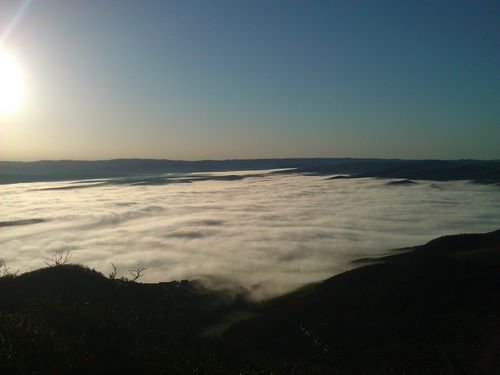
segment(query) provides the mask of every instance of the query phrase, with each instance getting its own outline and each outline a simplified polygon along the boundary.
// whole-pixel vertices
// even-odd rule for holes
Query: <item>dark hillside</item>
[[[119,280],[110,280],[98,272],[76,265],[64,265],[37,270],[14,278],[8,277],[0,278],[0,360],[3,374],[68,374],[160,373],[167,369],[183,373],[193,368],[195,360],[212,363],[210,357],[204,358],[204,349],[192,340],[201,325],[216,312],[221,303],[216,294],[207,292],[195,283],[185,281],[154,284],[142,284]],[[189,353],[196,347],[196,357]]]
[[[292,361],[299,363],[304,373],[376,374],[492,374],[500,372],[497,342],[500,335],[500,230],[489,234],[461,235],[440,238],[409,252],[385,258],[383,263],[367,266],[333,277],[311,289],[307,295],[291,296],[265,306],[259,317],[233,327],[224,337],[237,352],[263,351],[281,363]]]
[[[406,249],[386,258],[369,260],[372,264],[347,272],[281,297],[255,304],[238,295],[207,291],[197,283],[189,281],[147,284],[107,278],[95,271],[76,265],[65,265],[41,269],[15,277],[0,277],[0,361],[2,374],[239,374],[444,374],[483,375],[500,373],[498,342],[500,335],[500,231],[484,234],[472,234],[442,237],[414,249]]]

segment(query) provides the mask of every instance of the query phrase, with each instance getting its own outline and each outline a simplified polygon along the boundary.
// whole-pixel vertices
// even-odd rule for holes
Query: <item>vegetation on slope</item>
[[[204,289],[198,283],[185,281],[154,284],[143,284],[108,278],[97,272],[77,265],[63,264],[19,275],[10,273],[0,279],[0,361],[3,374],[99,374],[103,373],[188,374],[500,374],[497,342],[500,335],[500,301],[498,294],[500,283],[500,230],[488,234],[451,236],[435,240],[412,251],[387,257],[380,262],[353,270],[270,301],[252,303],[237,295],[232,297]]]

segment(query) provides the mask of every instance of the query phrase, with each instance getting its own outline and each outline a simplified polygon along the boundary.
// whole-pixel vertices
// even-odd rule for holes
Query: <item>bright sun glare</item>
[[[12,57],[6,52],[0,49],[0,115],[11,113],[17,109],[21,101],[23,88],[23,80],[22,73],[18,65]]]

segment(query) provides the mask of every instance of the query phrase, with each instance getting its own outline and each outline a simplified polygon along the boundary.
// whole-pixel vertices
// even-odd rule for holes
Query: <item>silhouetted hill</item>
[[[319,167],[313,166],[305,168],[298,168],[298,172],[323,175],[336,174],[350,174],[349,178],[377,177],[380,178],[396,178],[410,180],[433,180],[440,181],[463,180],[473,180],[477,182],[485,182],[496,183],[500,182],[500,161],[460,160],[447,161],[441,160],[391,160],[377,159],[379,160],[357,161],[346,163],[341,163],[337,165],[324,165]]]
[[[245,160],[213,160],[191,161],[142,159],[116,159],[112,160],[88,161],[63,160],[55,161],[20,162],[0,162],[0,183],[68,180],[83,179],[157,175],[167,173],[176,173],[218,171],[250,170],[280,168],[290,168],[318,163],[322,163],[321,159],[267,159]]]
[[[173,374],[492,374],[500,373],[497,339],[500,335],[500,300],[498,296],[500,280],[500,230],[491,233],[448,236],[431,241],[425,245],[396,251],[389,257],[363,260],[370,264],[277,298],[259,303],[252,303],[239,294],[208,291],[193,281],[144,284],[107,278],[95,271],[76,265],[66,265],[41,269],[18,276],[0,278],[0,361],[2,374],[112,374],[116,373]]]
[[[453,180],[466,180],[483,181],[490,180],[500,182],[500,164],[484,165],[456,163],[451,163],[444,166],[435,165],[401,165],[390,168],[372,172],[363,172],[357,176],[362,177],[402,178],[407,179],[430,180],[442,181]]]
[[[335,276],[303,293],[280,298],[262,308],[259,317],[232,327],[225,335],[226,344],[238,353],[266,352],[271,359],[279,358],[280,363],[294,361],[305,373],[378,374],[491,374],[500,373],[500,360],[496,344],[500,335],[500,300],[498,296],[500,284],[500,230],[492,233],[451,236],[440,238],[411,251],[376,260],[377,264],[367,266]]]
[[[185,281],[154,284],[142,284],[119,280],[112,280],[95,271],[76,265],[63,265],[38,270],[15,277],[0,278],[0,358],[2,374],[120,374],[139,373],[149,374],[172,373],[188,373],[200,362],[202,366],[206,361],[212,368],[210,352],[205,359],[205,350],[201,344],[193,341],[201,327],[214,314],[220,314],[221,300],[217,294],[209,293],[195,283]]]
[[[22,182],[48,181],[159,175],[167,173],[250,170],[286,168],[296,168],[298,173],[323,175],[334,174],[348,174],[358,177],[384,177],[410,179],[445,180],[458,180],[467,179],[500,182],[500,161],[462,160],[445,161],[441,160],[364,159],[346,158],[289,158],[285,159],[214,160],[189,161],[142,159],[122,159],[95,161],[77,161],[69,160],[26,162],[0,162],[0,184]]]

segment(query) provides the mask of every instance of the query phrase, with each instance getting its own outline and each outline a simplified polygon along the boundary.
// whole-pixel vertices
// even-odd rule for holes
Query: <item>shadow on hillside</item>
[[[500,256],[500,230],[492,233],[443,237],[411,251],[396,254],[278,298],[260,303],[251,303],[242,295],[209,291],[197,283],[188,281],[145,284],[107,278],[97,272],[78,265],[65,265],[45,268],[18,276],[0,278],[0,358],[3,374],[99,374],[103,373],[190,374],[483,374],[500,373],[496,343],[500,333],[500,302],[498,295]]]

